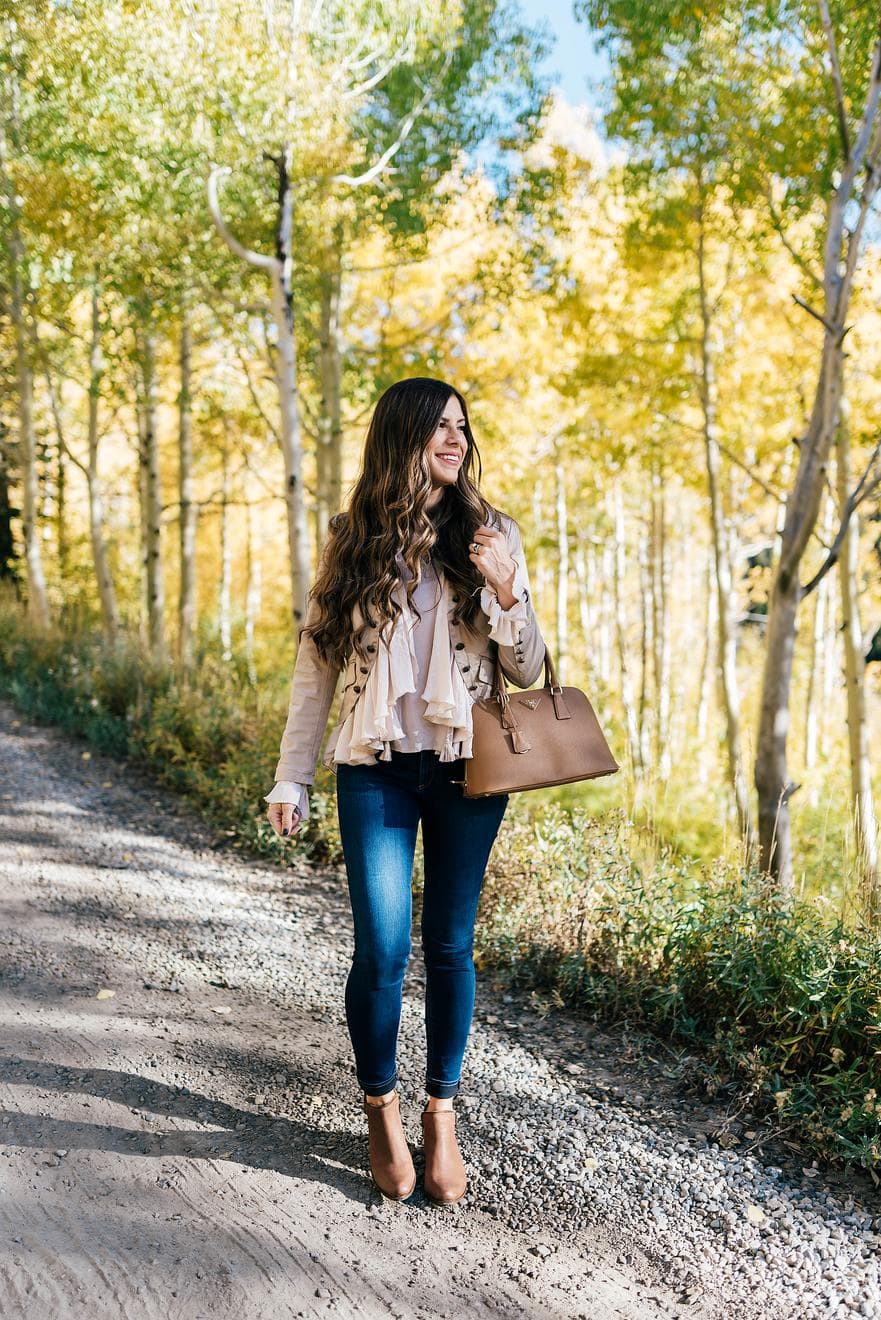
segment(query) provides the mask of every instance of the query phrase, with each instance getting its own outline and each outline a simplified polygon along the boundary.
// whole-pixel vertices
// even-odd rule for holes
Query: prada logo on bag
[[[533,710],[537,707],[540,702],[541,698],[540,696],[530,697],[524,697],[526,696],[518,698],[518,701],[523,705]]]

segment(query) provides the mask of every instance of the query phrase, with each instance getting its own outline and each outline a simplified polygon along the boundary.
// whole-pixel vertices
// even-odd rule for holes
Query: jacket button
[[[455,643],[455,649],[459,650],[460,649],[464,649],[465,643],[460,641]]]
[[[368,652],[372,652],[376,650],[376,648],[375,644],[368,644],[366,648]]]
[[[354,689],[353,687],[354,692],[358,693],[362,690],[361,689],[360,685],[354,685]]]
[[[469,685],[469,690],[473,691],[476,690],[478,685],[473,683]]]
[[[462,672],[467,672],[470,670],[470,666],[471,665],[468,664],[461,666]]]
[[[364,665],[360,666],[360,672],[363,673],[368,673],[368,667]]]
[[[454,594],[451,598],[453,602],[458,602],[459,598],[458,594]]]

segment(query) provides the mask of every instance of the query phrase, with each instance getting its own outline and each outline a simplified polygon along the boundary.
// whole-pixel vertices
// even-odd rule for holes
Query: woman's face
[[[433,483],[436,489],[455,484],[468,444],[465,432],[465,418],[460,404],[455,395],[451,395],[436,429],[427,446],[428,461]]]

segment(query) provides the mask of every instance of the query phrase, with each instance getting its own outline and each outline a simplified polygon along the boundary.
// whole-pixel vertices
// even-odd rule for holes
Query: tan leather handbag
[[[472,707],[473,744],[471,758],[464,758],[465,779],[452,781],[463,784],[463,796],[471,798],[521,791],[599,777],[617,772],[619,767],[609,748],[589,699],[579,688],[559,686],[551,654],[545,646],[545,684],[543,688],[509,693],[497,650],[493,696],[474,703]]]

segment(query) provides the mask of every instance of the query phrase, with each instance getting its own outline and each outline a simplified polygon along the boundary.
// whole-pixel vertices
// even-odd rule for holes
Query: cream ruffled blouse
[[[393,593],[402,611],[392,629],[388,646],[380,644],[362,694],[345,721],[335,727],[326,745],[322,764],[333,770],[336,764],[374,764],[379,751],[381,760],[390,761],[392,749],[412,750],[416,730],[406,727],[402,717],[403,695],[418,692],[424,706],[421,713],[422,729],[433,735],[433,749],[444,762],[472,756],[472,697],[454,659],[446,617],[443,569],[438,565],[437,574],[441,589],[436,603],[425,611],[419,603],[421,617],[418,621],[407,599],[405,583],[399,581]],[[528,621],[521,567],[518,562],[511,588],[517,599],[509,609],[502,609],[495,590],[487,585],[481,588],[480,604],[490,621],[489,636],[502,645],[514,645],[519,639],[520,625]],[[289,802],[300,807],[301,821],[309,818],[308,785],[280,780],[265,798],[266,802]],[[419,669],[415,628],[430,629],[430,647],[424,676]],[[397,559],[404,572],[403,556],[399,553]]]

